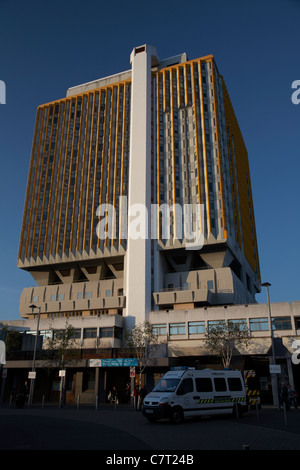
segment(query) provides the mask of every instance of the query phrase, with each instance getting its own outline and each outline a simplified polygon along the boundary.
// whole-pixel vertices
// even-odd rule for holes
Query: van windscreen
[[[155,387],[154,386],[153,392],[174,392],[176,388],[180,381],[180,379],[166,378],[167,379],[162,378]]]

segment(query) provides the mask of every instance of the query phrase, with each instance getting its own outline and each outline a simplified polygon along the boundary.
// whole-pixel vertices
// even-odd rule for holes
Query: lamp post
[[[36,373],[35,368],[35,364],[37,345],[37,341],[39,333],[39,328],[40,314],[41,308],[33,304],[28,307],[32,308],[32,313],[35,308],[38,309],[37,329],[36,334],[34,348],[33,360],[32,367],[31,380],[30,387],[29,400],[28,404],[32,404],[34,386],[34,382]]]
[[[276,364],[275,351],[274,342],[274,338],[272,325],[271,310],[269,291],[269,286],[270,288],[271,284],[267,282],[260,284],[264,287],[266,287],[267,293],[268,310],[269,314],[269,320],[271,336],[272,356],[272,360],[274,366]],[[274,373],[270,375],[273,379],[272,382],[273,398],[273,402],[274,406],[279,406],[278,397],[278,388],[277,375],[278,374]]]

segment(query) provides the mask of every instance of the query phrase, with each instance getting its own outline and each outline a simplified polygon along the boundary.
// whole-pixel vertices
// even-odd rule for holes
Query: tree
[[[217,356],[221,356],[224,368],[230,367],[231,362],[234,351],[236,349],[240,346],[247,346],[247,345],[251,338],[248,328],[243,324],[230,321],[225,322],[220,322],[209,328],[209,329],[205,335],[206,338],[205,345],[210,352]]]
[[[50,338],[45,341],[45,346],[47,350],[51,352],[51,358],[48,364],[49,369],[57,368],[60,370],[65,370],[66,372],[66,367],[71,364],[78,359],[78,348],[76,343],[75,332],[74,328],[70,325],[66,323],[65,329],[59,330],[55,330],[51,327],[51,333]],[[66,377],[62,375],[61,379],[60,402],[60,407],[64,401]]]
[[[22,342],[22,333],[14,329],[10,329],[7,325],[0,324],[1,335],[0,339],[5,342],[6,352],[7,353],[9,353],[15,351],[19,351],[21,350]]]
[[[141,387],[141,381],[142,375],[145,369],[148,365],[154,354],[158,346],[158,337],[153,333],[152,326],[149,322],[146,321],[141,324],[137,325],[130,330],[126,330],[125,334],[125,338],[126,346],[128,350],[129,354],[137,358],[139,369],[139,382]]]

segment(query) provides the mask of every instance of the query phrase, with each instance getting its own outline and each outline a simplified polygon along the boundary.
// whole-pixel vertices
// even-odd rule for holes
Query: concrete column
[[[128,232],[126,262],[126,326],[130,328],[146,320],[151,309],[151,229],[150,225],[151,217],[151,66],[158,63],[156,50],[151,46],[146,45],[133,49],[130,57],[132,68],[131,103],[130,142],[128,201]]]

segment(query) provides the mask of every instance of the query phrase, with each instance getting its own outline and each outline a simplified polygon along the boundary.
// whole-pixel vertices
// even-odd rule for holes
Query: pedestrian
[[[287,411],[288,409],[288,404],[289,406],[288,399],[288,389],[285,383],[283,382],[282,382],[280,390],[280,401],[279,408],[280,410],[282,405],[283,407],[285,403],[286,406]]]
[[[143,406],[144,398],[146,397],[147,393],[147,392],[144,386],[143,386],[140,391],[140,405],[139,409],[141,410]]]
[[[293,405],[296,410],[297,410],[297,395],[296,391],[292,388],[290,384],[288,386],[288,395],[289,407]]]
[[[112,403],[118,404],[118,401],[117,390],[115,386],[113,386],[111,391],[109,392],[108,399],[112,405]]]
[[[137,410],[138,406],[139,392],[139,387],[137,386],[136,385],[133,391],[134,406],[134,410]]]
[[[130,404],[130,385],[131,384],[127,383],[125,388],[125,392],[126,402],[128,404]]]

